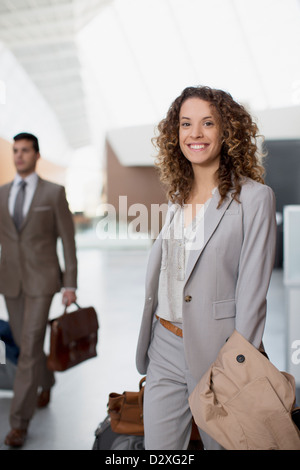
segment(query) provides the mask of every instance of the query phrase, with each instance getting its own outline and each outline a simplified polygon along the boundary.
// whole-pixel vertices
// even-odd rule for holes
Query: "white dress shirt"
[[[27,183],[25,190],[25,196],[23,210],[23,217],[26,217],[30,207],[37,185],[38,181],[38,177],[37,173],[32,173],[23,179],[18,173],[14,180],[10,191],[8,203],[9,211],[10,215],[13,216],[16,197],[20,187],[19,183],[23,180]]]

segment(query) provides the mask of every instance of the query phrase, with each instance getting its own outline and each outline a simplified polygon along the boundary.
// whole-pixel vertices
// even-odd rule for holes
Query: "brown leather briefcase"
[[[50,352],[47,361],[47,365],[50,370],[57,371],[64,371],[72,367],[97,355],[96,349],[98,337],[98,331],[99,325],[96,311],[93,307],[81,308],[76,304],[78,309],[68,314],[66,306],[64,313],[59,317],[49,321],[51,329],[50,336]]]

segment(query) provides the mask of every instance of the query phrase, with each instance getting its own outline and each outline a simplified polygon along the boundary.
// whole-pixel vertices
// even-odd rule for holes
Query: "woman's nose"
[[[198,138],[204,137],[203,136],[203,129],[201,125],[194,125],[196,126],[192,126],[191,131],[191,137]]]

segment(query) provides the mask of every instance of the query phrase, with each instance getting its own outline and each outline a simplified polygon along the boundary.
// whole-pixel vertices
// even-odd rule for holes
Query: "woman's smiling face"
[[[213,106],[208,102],[196,97],[192,97],[184,101],[181,107],[179,115],[179,145],[184,156],[190,161],[192,165],[208,166],[219,167],[220,158],[222,143],[222,134],[217,113]]]

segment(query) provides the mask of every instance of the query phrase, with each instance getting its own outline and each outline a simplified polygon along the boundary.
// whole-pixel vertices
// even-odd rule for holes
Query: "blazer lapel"
[[[3,212],[4,210],[5,223],[7,223],[7,228],[8,226],[9,230],[15,232],[16,236],[18,233],[12,217],[9,211],[9,196],[10,192],[13,182],[12,182],[6,186],[4,194],[6,196],[2,199],[4,200],[4,205]]]
[[[23,220],[20,230],[21,231],[23,230],[28,221],[30,217],[31,212],[34,205],[35,201],[38,201],[40,196],[39,196],[42,190],[42,180],[39,176],[37,184],[32,200],[28,211],[24,219]]]
[[[217,208],[220,199],[220,195],[218,189],[217,189],[213,195],[212,199],[207,209],[205,214],[204,225],[204,240],[202,248],[199,250],[191,250],[189,254],[189,258],[187,263],[186,274],[186,282],[187,282],[192,272],[195,265],[206,245],[216,229],[220,222],[225,212],[233,200],[231,196],[231,191],[229,191],[227,197],[222,204],[220,208]]]

